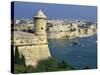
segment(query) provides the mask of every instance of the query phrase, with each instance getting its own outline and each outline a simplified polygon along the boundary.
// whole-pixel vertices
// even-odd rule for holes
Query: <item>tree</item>
[[[39,61],[39,62],[36,69],[37,72],[43,72],[48,71],[46,72],[51,71],[56,71],[58,67],[56,60],[53,58],[47,58],[49,59]]]
[[[14,60],[14,64],[25,65],[27,65],[25,63],[25,59],[22,53],[20,58],[20,55],[18,49],[18,47],[15,47],[15,53]]]
[[[90,21],[88,21],[87,20],[86,25],[90,25],[94,23]]]
[[[63,60],[62,62],[58,64],[58,68],[61,69],[67,69],[65,68],[69,65]]]
[[[63,60],[62,62],[58,63],[58,69],[61,70],[74,70],[75,68],[71,66],[66,62]]]
[[[15,47],[15,51],[14,62],[16,64],[20,64],[20,57],[18,49],[18,47]]]
[[[25,63],[25,59],[23,55],[21,55],[20,61],[21,63],[19,64],[26,65]]]

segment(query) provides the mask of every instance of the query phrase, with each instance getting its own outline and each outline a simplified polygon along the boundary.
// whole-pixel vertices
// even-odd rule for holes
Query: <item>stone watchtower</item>
[[[47,23],[46,22],[47,18],[41,10],[40,9],[34,17],[34,33],[36,37],[37,35],[38,40],[38,44],[49,44],[47,43],[46,30],[46,25]]]
[[[35,32],[34,30],[35,34],[36,35],[46,35],[46,20],[47,18],[41,10],[40,9],[34,17],[34,24]]]

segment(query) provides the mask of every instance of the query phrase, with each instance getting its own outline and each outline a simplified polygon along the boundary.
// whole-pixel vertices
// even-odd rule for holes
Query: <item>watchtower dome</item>
[[[34,17],[34,26],[35,30],[34,28],[34,34],[37,35],[46,35],[46,20],[47,18],[44,13],[40,10],[39,10]]]

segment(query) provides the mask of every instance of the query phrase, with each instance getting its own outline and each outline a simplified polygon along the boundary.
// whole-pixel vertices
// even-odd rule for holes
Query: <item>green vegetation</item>
[[[39,61],[36,67],[37,68],[31,67],[33,66],[28,66],[21,64],[15,64],[14,66],[14,70],[15,72],[13,73],[26,73],[39,72],[44,72],[57,71],[63,71],[67,70],[71,70],[75,69],[70,66],[64,61],[60,62],[62,63],[57,63],[57,61],[53,58],[47,58],[49,59],[41,60]]]
[[[25,59],[23,55],[20,56],[18,50],[16,46],[15,54],[14,59],[15,57],[14,61],[15,59],[14,64],[14,73],[18,74],[19,73],[28,73],[41,72],[45,72],[58,71],[64,71],[71,70],[75,70],[75,68],[71,66],[66,62],[64,60],[59,63],[53,58],[52,57],[44,60],[40,60],[35,68],[32,66],[26,66],[25,61]],[[91,67],[87,66],[84,68],[82,69],[88,69]]]
[[[46,72],[51,71],[57,71],[58,66],[56,60],[53,58],[49,58],[44,60],[39,61],[38,66],[37,64],[36,72],[43,72],[48,71]]]
[[[24,65],[14,64],[14,73],[18,74],[19,73],[25,73],[26,71],[26,66]]]
[[[18,51],[18,47],[15,47],[15,51],[14,62],[16,64],[20,64],[20,56]]]
[[[88,21],[87,20],[86,25],[90,25],[94,23],[90,21]]]
[[[14,60],[14,64],[23,65],[21,64],[25,65],[25,59],[23,55],[20,56],[18,50],[18,48],[16,46],[15,53]]]
[[[64,60],[60,63],[58,63],[58,69],[61,70],[74,70],[75,68],[71,66],[66,62]]]

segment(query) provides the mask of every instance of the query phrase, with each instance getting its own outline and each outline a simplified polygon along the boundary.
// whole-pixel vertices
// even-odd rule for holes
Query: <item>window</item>
[[[43,27],[41,27],[41,30],[43,30]]]
[[[62,30],[59,31],[62,32]]]

